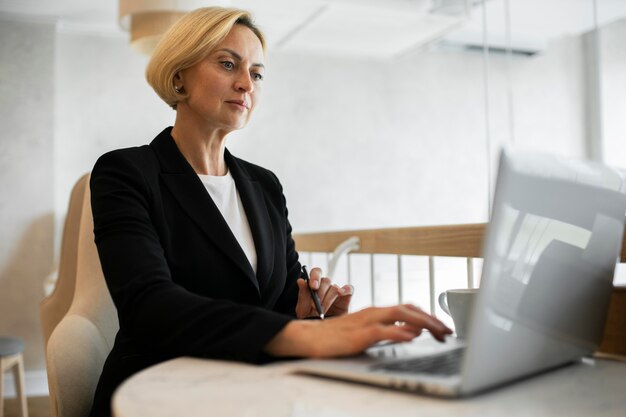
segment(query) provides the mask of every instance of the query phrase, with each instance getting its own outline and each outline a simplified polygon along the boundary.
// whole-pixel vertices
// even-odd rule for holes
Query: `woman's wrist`
[[[314,344],[310,342],[311,334],[313,329],[321,323],[319,321],[301,320],[292,320],[266,344],[264,351],[272,356],[285,357],[315,357]]]

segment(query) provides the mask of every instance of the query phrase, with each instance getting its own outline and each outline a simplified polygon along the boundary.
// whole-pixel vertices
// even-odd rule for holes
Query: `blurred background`
[[[38,305],[44,294],[44,284],[53,280],[58,260],[58,248],[71,187],[102,153],[113,149],[146,144],[174,121],[175,113],[146,85],[144,73],[149,56],[137,50],[145,47],[131,23],[137,8],[156,4],[178,10],[223,3],[250,10],[269,39],[263,96],[249,127],[231,135],[227,145],[233,154],[273,170],[283,183],[294,232],[487,222],[499,148],[505,144],[626,166],[626,0],[262,0],[203,1],[33,0],[0,0],[0,263],[0,334],[17,335],[26,341],[27,388],[45,390],[45,367]]]

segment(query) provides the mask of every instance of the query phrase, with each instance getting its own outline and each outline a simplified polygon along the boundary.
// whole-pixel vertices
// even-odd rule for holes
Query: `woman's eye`
[[[264,77],[262,74],[258,73],[253,73],[252,75],[254,80],[257,81],[261,81],[265,78]]]
[[[221,63],[224,68],[228,70],[232,70],[234,67],[234,63],[229,61],[222,61]]]

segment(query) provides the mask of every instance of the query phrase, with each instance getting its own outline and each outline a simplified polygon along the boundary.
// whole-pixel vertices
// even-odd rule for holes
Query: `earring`
[[[182,92],[182,87],[174,86],[175,92],[179,94]]]

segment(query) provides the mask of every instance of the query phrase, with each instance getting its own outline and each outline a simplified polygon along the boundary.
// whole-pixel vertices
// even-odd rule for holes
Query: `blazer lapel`
[[[257,254],[257,279],[262,294],[266,290],[273,270],[274,254],[273,232],[271,220],[265,202],[265,198],[263,192],[259,183],[251,178],[248,173],[230,153],[226,149],[225,156],[226,162],[235,181],[251,230]]]
[[[215,245],[239,267],[260,293],[259,285],[249,262],[247,258],[226,222],[195,172],[178,149],[171,135],[171,128],[167,128],[151,142],[161,163],[161,178],[183,209]]]

